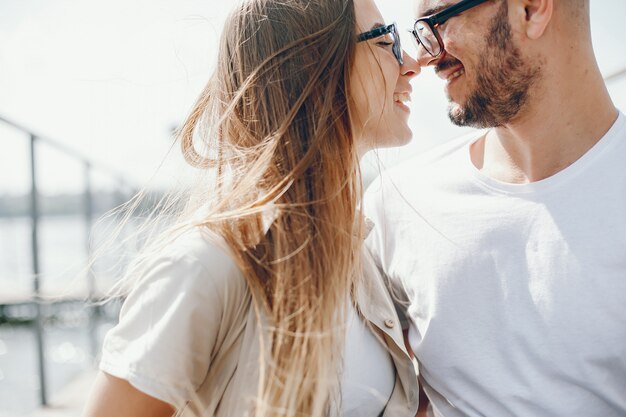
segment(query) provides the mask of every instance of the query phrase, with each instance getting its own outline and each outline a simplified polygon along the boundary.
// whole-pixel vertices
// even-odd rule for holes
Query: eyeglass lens
[[[403,62],[402,51],[402,49],[399,35],[395,26],[394,26],[392,31],[390,33],[391,37],[392,35],[393,43],[393,52],[396,58],[402,66]]]
[[[415,34],[419,41],[429,54],[433,56],[437,56],[441,51],[441,47],[437,38],[435,34],[430,26],[427,22],[423,21],[417,21],[415,24]]]

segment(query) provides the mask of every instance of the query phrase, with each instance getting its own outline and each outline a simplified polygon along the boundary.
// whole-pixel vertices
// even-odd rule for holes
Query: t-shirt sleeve
[[[215,347],[224,313],[224,287],[227,283],[224,275],[232,275],[231,265],[217,265],[209,270],[205,261],[201,262],[195,257],[183,254],[170,254],[153,260],[127,298],[122,306],[119,323],[108,332],[104,341],[100,368],[105,372],[128,381],[137,389],[181,409],[193,396],[196,389],[204,380],[211,365],[211,357]]]

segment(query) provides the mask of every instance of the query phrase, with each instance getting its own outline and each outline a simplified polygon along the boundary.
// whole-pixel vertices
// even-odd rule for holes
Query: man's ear
[[[522,19],[520,28],[526,35],[530,39],[534,40],[540,38],[544,33],[553,16],[554,4],[554,0],[515,0],[511,2],[517,7],[519,12],[518,16]]]

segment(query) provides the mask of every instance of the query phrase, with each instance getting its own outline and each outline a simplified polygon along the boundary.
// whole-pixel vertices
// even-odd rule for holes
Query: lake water
[[[60,295],[68,291],[87,294],[88,285],[86,268],[88,256],[88,247],[87,227],[83,219],[76,216],[66,217],[43,217],[39,224],[39,252],[40,282],[42,294]],[[0,300],[10,294],[30,294],[33,287],[33,273],[31,243],[31,219],[24,217],[0,219]],[[110,270],[113,265],[132,255],[134,248],[127,247],[112,251],[104,256],[94,265],[96,280],[96,287],[101,290],[109,287],[117,278],[115,271]],[[109,233],[114,225],[112,221],[97,222],[92,230],[90,243],[92,247],[98,247]]]
[[[44,336],[45,367],[47,372],[46,383],[49,396],[53,395],[81,371],[92,367],[104,333],[112,326],[116,316],[115,308],[107,307],[104,315],[99,320],[90,322],[90,311],[82,303],[45,307],[49,317],[46,322]],[[56,296],[69,293],[86,295],[88,286],[86,276],[87,248],[86,225],[81,217],[45,217],[41,219],[39,235],[41,288],[44,294]],[[0,324],[0,417],[24,417],[39,406],[39,381],[35,330],[31,325]],[[8,297],[30,294],[33,287],[31,248],[31,223],[29,218],[0,219],[0,302]],[[118,277],[111,265],[121,263],[134,253],[134,248],[124,247],[113,251],[99,260],[93,268],[97,290],[104,291]],[[94,245],[99,244],[113,225],[110,220],[94,227],[93,237]],[[28,307],[24,307],[25,315],[30,315]]]

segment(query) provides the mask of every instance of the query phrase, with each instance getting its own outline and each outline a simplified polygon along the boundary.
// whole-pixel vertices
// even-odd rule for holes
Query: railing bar
[[[78,152],[55,140],[41,135],[37,135],[31,130],[0,115],[0,122],[6,123],[14,128],[32,136],[37,137],[37,140],[44,143],[69,156],[82,162],[88,163],[93,167],[97,168],[97,169],[106,173],[123,184],[127,183],[125,176],[116,170],[101,162],[95,162]]]
[[[89,326],[90,330],[88,333],[91,357],[96,358],[99,350],[97,332],[97,327],[99,312],[99,308],[97,304],[93,304],[96,297],[95,275],[93,270],[92,259],[92,247],[91,243],[93,220],[93,199],[91,179],[91,172],[92,168],[89,162],[84,162],[84,177],[85,181],[84,198],[85,241],[87,265],[86,275],[88,296],[88,302],[93,303],[88,307],[89,317]]]
[[[36,312],[35,329],[37,345],[40,397],[40,402],[42,406],[47,406],[46,374],[45,367],[43,323],[40,292],[39,244],[38,235],[39,218],[37,178],[36,161],[36,143],[38,139],[32,132],[30,136],[31,194],[31,210],[32,232],[31,240],[33,281],[33,287]]]
[[[83,160],[87,160],[87,158],[82,155],[78,152],[55,140],[41,135],[36,135],[39,140],[63,152],[76,159]],[[0,121],[1,121],[17,129],[29,134],[35,135],[33,130],[27,128],[19,124],[0,116]]]

